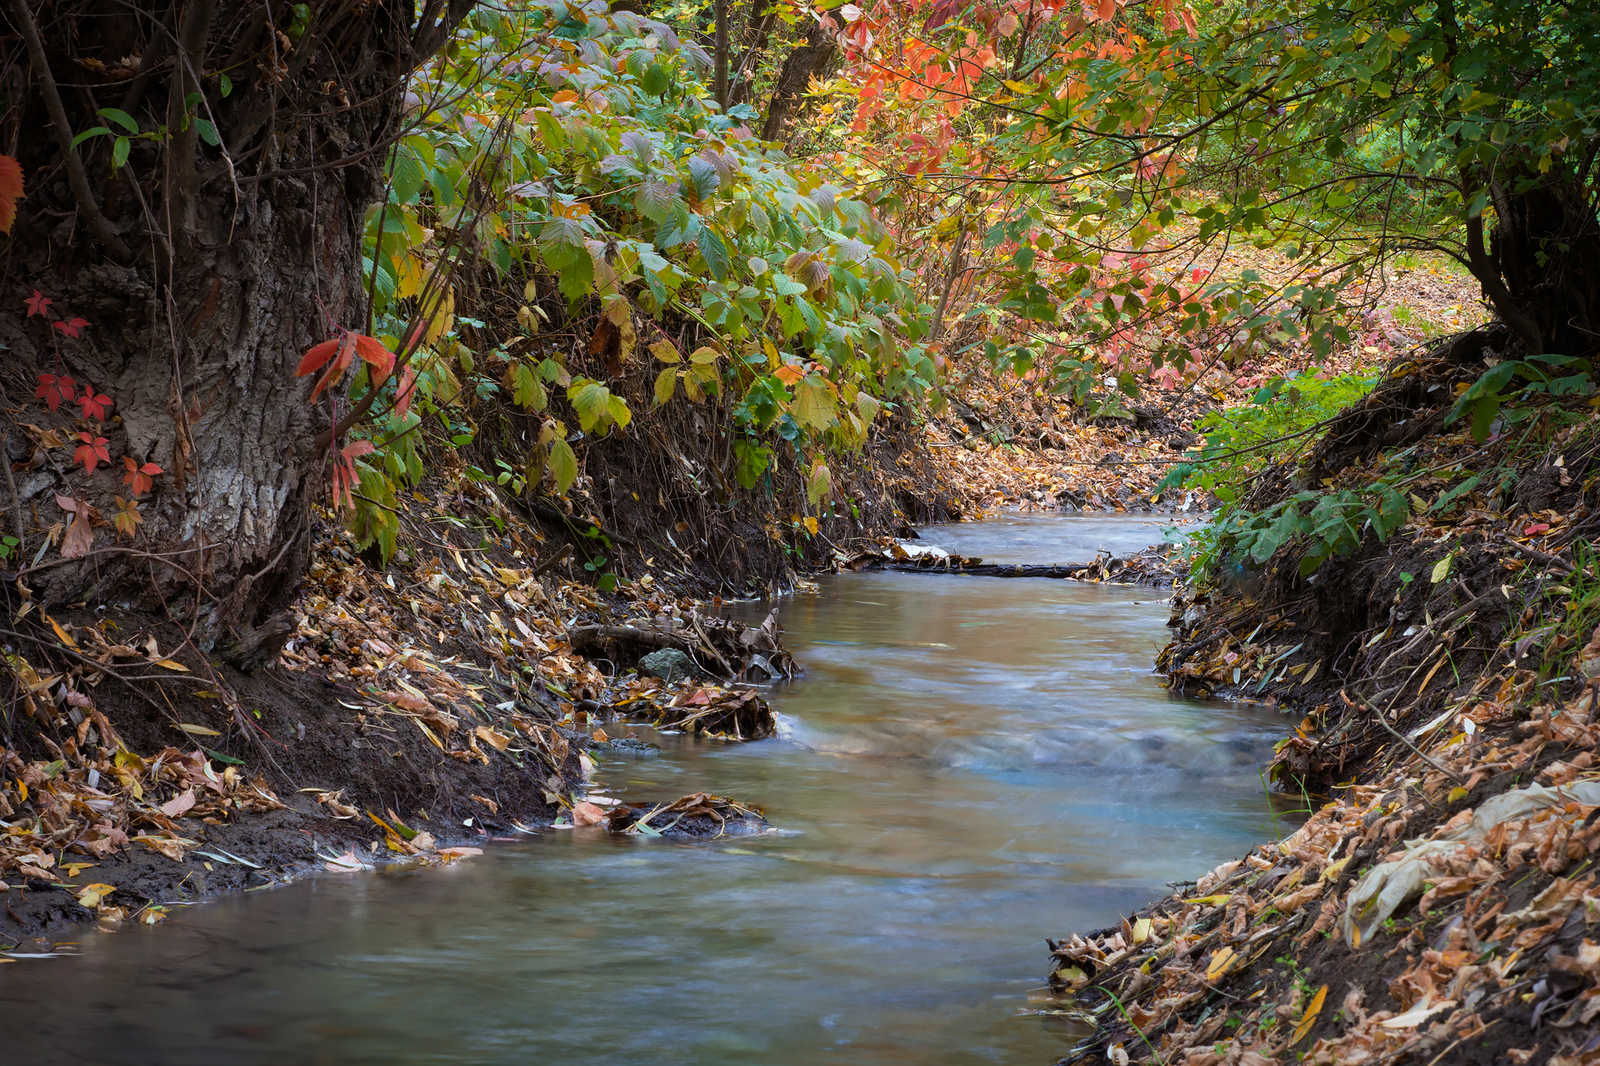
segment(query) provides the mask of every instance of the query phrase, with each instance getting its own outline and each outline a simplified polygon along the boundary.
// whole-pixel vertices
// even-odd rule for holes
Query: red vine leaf
[[[393,368],[395,357],[378,339],[363,334],[346,331],[336,338],[315,345],[305,353],[295,373],[297,377],[310,375],[326,367],[315,384],[312,396],[313,401],[325,389],[339,380],[357,355],[374,367],[372,377],[375,385],[386,380]]]
[[[75,399],[75,381],[69,376],[63,375],[39,374],[38,379],[40,384],[36,390],[36,398],[43,399],[51,411],[56,411],[64,400],[70,402]]]
[[[45,316],[48,309],[54,301],[50,298],[43,295],[41,291],[36,289],[31,296],[24,300],[28,308],[28,317],[35,315]]]
[[[24,194],[23,172],[18,161],[9,156],[0,155],[0,233],[9,233],[15,220],[16,212],[16,203]]]
[[[60,320],[52,323],[52,327],[72,338],[78,338],[82,328],[88,325],[87,321],[80,317],[75,317],[70,320]]]
[[[109,464],[110,460],[107,448],[108,438],[92,435],[88,432],[79,432],[78,439],[84,442],[74,451],[74,461],[82,464],[87,472],[92,474],[97,463],[102,462]]]
[[[104,421],[112,403],[111,397],[104,395],[96,395],[92,387],[86,389],[78,401],[81,405],[81,416],[86,420],[93,418],[98,421]]]
[[[131,484],[133,495],[137,497],[150,490],[153,485],[153,477],[162,473],[164,469],[153,463],[138,464],[131,456],[124,456],[124,463],[127,470],[122,481],[126,484]]]
[[[396,389],[396,396],[394,408],[397,415],[402,419],[406,417],[415,391],[415,374],[409,363],[403,370],[401,379]]]
[[[360,480],[355,467],[355,459],[360,456],[371,453],[376,449],[370,441],[358,440],[348,444],[336,454],[332,477],[332,504],[336,511],[343,506],[354,510],[353,488]]]

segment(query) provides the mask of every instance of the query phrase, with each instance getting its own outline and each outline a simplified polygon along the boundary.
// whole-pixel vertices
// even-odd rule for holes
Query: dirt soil
[[[1306,821],[1285,839],[1265,844],[1110,928],[1051,942],[1056,1013],[1082,1021],[1092,1033],[1065,1062],[1122,1061],[1251,1066],[1274,1062],[1536,1062],[1567,1066],[1600,1061],[1600,892],[1594,861],[1600,850],[1600,720],[1593,679],[1600,678],[1600,582],[1591,541],[1600,522],[1600,436],[1587,400],[1546,401],[1527,422],[1504,426],[1481,445],[1443,417],[1454,397],[1484,371],[1483,352],[1498,342],[1493,332],[1473,334],[1395,362],[1372,396],[1340,418],[1300,467],[1268,471],[1252,502],[1263,507],[1307,484],[1356,485],[1375,476],[1403,477],[1412,515],[1404,529],[1302,575],[1303,548],[1284,548],[1261,569],[1242,567],[1214,587],[1180,593],[1161,665],[1174,689],[1270,703],[1294,711],[1300,724],[1280,746],[1270,776]]]

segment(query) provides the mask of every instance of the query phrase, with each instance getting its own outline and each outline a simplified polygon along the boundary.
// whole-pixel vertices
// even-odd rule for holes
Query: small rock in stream
[[[675,648],[663,648],[642,657],[637,664],[640,675],[656,677],[668,682],[695,676],[696,671],[694,663],[686,653]]]

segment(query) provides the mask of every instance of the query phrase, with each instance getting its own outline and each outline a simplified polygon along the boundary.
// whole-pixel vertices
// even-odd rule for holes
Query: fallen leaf
[[[220,732],[214,729],[201,725],[189,723],[179,723],[178,728],[193,735],[212,736],[222,736]]]
[[[88,909],[97,909],[104,898],[108,896],[115,890],[114,886],[101,883],[96,883],[84,887],[79,892],[77,899],[80,905]]]
[[[1329,987],[1324,983],[1319,989],[1306,1008],[1301,1020],[1297,1026],[1290,1041],[1291,1045],[1302,1039],[1310,1030],[1323,1006]]]
[[[158,665],[171,670],[182,672],[189,672],[189,668],[180,663],[170,659],[158,659],[153,661],[154,665]]]
[[[1418,1026],[1435,1014],[1451,1009],[1457,1004],[1452,998],[1430,1006],[1427,995],[1413,1007],[1400,1015],[1384,1020],[1379,1023],[1383,1027],[1391,1029],[1408,1028]]]
[[[1222,976],[1226,974],[1238,960],[1238,954],[1230,947],[1222,947],[1215,952],[1207,968],[1205,978],[1207,982],[1213,983]]]
[[[574,825],[581,826],[598,824],[606,818],[604,809],[593,803],[585,801],[579,801],[572,806],[572,817]]]
[[[192,786],[176,797],[161,806],[162,813],[173,818],[180,817],[196,805],[196,797]]]

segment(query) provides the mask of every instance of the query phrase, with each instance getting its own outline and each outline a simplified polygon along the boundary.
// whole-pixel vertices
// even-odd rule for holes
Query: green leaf
[[[550,444],[549,468],[559,493],[564,495],[570,488],[577,476],[577,468],[576,457],[567,441],[559,436]]]
[[[1449,574],[1453,557],[1453,553],[1447,555],[1436,563],[1431,572],[1430,579],[1432,584],[1437,584],[1443,581]]]
[[[595,380],[580,377],[568,389],[567,396],[579,418],[580,425],[584,432],[590,432],[604,420],[609,419],[609,402],[612,397],[610,390]]]
[[[674,366],[668,366],[660,372],[655,382],[654,391],[655,400],[658,406],[667,403],[675,395],[678,372]]]
[[[548,399],[544,388],[531,366],[526,362],[519,362],[513,374],[513,401],[525,409],[536,411],[543,411],[547,405]]]
[[[115,122],[122,126],[131,134],[137,135],[140,131],[137,122],[123,110],[113,107],[105,107],[97,110],[96,114],[102,117]]]
[[[77,134],[71,141],[71,147],[75,148],[84,141],[93,137],[101,135],[112,135],[112,130],[105,126],[97,126]]]
[[[729,252],[720,234],[708,226],[703,229],[698,241],[698,247],[714,279],[721,281],[727,277],[729,266]]]
[[[813,466],[806,483],[806,489],[808,501],[812,506],[816,506],[831,490],[831,473],[825,462],[818,460]]]
[[[1481,396],[1474,403],[1472,407],[1471,434],[1474,440],[1480,443],[1486,440],[1489,435],[1494,419],[1501,406],[1499,399],[1494,396]]]
[[[683,203],[675,185],[653,178],[647,178],[638,188],[635,195],[635,207],[640,215],[659,224],[665,224],[674,217],[675,208]]]
[[[792,400],[789,406],[789,413],[796,423],[819,432],[826,430],[835,420],[834,404],[827,383],[811,375],[807,375],[795,383]]]
[[[215,147],[222,143],[214,125],[208,120],[196,118],[193,123],[199,137],[206,144]]]
[[[117,137],[114,143],[112,155],[112,165],[114,170],[119,169],[125,164],[130,152],[131,142],[128,137]]]

